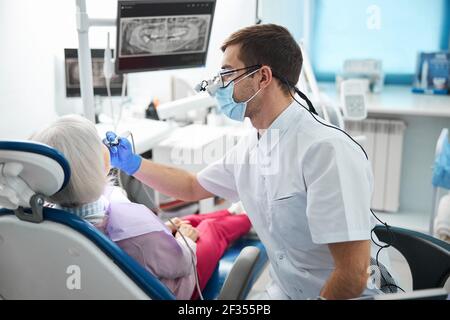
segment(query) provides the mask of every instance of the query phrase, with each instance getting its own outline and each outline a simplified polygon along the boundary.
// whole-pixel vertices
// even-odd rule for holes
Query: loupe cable
[[[361,148],[367,160],[370,160],[364,148],[352,137],[348,133],[343,130],[339,128],[325,123],[316,118],[317,113],[314,108],[311,101],[295,86],[290,84],[287,80],[281,77],[275,76],[287,85],[289,93],[293,100],[306,110],[312,116],[314,120],[326,127],[334,129],[343,133]],[[371,231],[371,239],[375,245],[379,247],[379,248],[376,254],[376,263],[378,268],[380,271],[381,278],[386,283],[379,288],[381,289],[387,287],[391,293],[395,293],[390,289],[393,287],[399,289],[404,292],[406,291],[394,283],[389,283],[384,276],[380,266],[379,259],[379,253],[384,249],[391,247],[391,243],[395,240],[395,234],[390,230],[390,226],[385,222],[378,218],[371,208],[369,208],[370,211],[375,218],[383,225],[384,225],[391,238],[391,241],[385,245],[380,244],[374,240],[373,235],[375,231],[375,226]],[[299,102],[292,93],[292,89],[309,105],[309,109]]]

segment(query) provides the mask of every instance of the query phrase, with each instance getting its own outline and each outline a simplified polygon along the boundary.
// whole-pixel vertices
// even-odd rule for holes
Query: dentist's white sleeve
[[[239,196],[237,190],[234,173],[235,157],[236,148],[234,148],[221,159],[211,164],[202,170],[197,174],[197,178],[200,185],[206,190],[213,194],[221,197],[233,202],[239,201]]]
[[[342,139],[328,139],[311,146],[304,157],[302,165],[303,169],[303,177],[307,187],[307,216],[313,242],[317,244],[322,244],[370,239],[372,224],[370,208],[373,182],[370,164],[363,155],[358,146],[353,145],[351,141],[346,141]]]

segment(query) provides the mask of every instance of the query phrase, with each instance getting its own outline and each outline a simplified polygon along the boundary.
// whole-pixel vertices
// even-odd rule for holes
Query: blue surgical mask
[[[240,121],[244,121],[245,113],[247,106],[248,102],[250,102],[261,90],[261,89],[256,92],[252,97],[243,102],[236,102],[233,97],[234,92],[234,88],[235,82],[231,82],[227,87],[218,89],[215,95],[217,101],[221,111],[229,118],[233,120]],[[237,83],[247,77],[247,76],[236,82]],[[248,75],[249,76],[255,72]]]

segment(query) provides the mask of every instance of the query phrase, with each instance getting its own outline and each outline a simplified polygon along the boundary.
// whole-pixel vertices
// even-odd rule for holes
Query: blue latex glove
[[[122,137],[118,137],[114,132],[108,131],[106,134],[105,145],[106,143],[110,153],[110,160],[112,168],[117,168],[125,172],[131,176],[139,170],[142,160],[140,156],[133,153],[132,146],[130,142],[126,138]]]

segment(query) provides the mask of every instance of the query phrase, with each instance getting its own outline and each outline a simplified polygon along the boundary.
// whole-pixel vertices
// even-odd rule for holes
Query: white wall
[[[1,0],[0,15],[0,42],[2,46],[0,53],[0,138],[24,138],[31,133],[32,128],[36,127],[38,121],[45,121],[54,117],[53,94],[54,83],[51,60],[52,44],[49,36],[49,21],[39,21],[35,15],[43,12],[41,1],[9,1]]]
[[[63,48],[77,48],[77,37],[75,19],[75,0],[0,0],[0,42],[2,46],[0,54],[0,139],[24,139],[37,129],[54,120],[57,116],[71,110],[82,111],[80,99],[65,99],[63,71]],[[129,75],[129,93],[135,102],[146,103],[151,96],[158,96],[162,102],[170,100],[170,77],[174,75],[183,78],[193,85],[219,70],[222,55],[220,48],[222,41],[231,33],[240,28],[254,23],[255,1],[229,0],[217,0],[216,12],[214,20],[206,68],[151,72]],[[88,12],[91,17],[112,18],[116,16],[116,0],[87,0]],[[91,29],[90,36],[91,47],[103,48],[106,43],[106,32],[110,30],[112,39],[116,39],[114,28]]]

